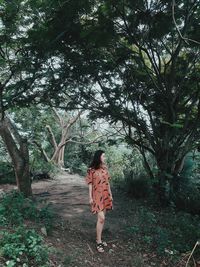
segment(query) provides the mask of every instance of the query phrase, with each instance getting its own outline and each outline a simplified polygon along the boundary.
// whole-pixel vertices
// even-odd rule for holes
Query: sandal
[[[103,243],[97,243],[96,246],[98,252],[103,253],[104,252],[104,248]]]
[[[107,247],[108,245],[105,241],[101,241],[103,242],[99,242],[104,246],[102,247]],[[97,240],[96,243],[98,244]]]
[[[104,241],[102,241],[103,246],[106,247],[108,246],[106,242]]]

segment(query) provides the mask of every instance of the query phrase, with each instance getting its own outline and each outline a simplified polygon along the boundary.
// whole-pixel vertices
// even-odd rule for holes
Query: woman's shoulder
[[[96,170],[94,168],[90,167],[87,169],[87,173],[92,173]]]
[[[108,169],[107,165],[103,164],[101,167],[101,169],[105,170],[109,170]]]

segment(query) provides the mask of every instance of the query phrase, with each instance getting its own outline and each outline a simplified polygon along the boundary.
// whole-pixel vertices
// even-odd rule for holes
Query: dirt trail
[[[33,194],[39,198],[43,198],[50,203],[51,203],[56,213],[57,213],[64,218],[68,220],[72,223],[81,223],[84,218],[88,216],[88,206],[87,187],[85,183],[84,184],[84,179],[77,175],[70,175],[66,173],[63,173],[53,180],[41,181],[33,184],[32,189],[33,187]]]
[[[62,173],[53,180],[41,181],[32,184],[33,194],[37,197],[42,198],[49,203],[51,203],[54,210],[59,215],[70,223],[78,228],[82,228],[82,224],[90,226],[96,223],[96,216],[90,213],[90,208],[88,202],[88,187],[85,182],[84,178],[77,175],[73,175],[66,173]],[[121,222],[119,217],[118,220],[115,220],[115,216],[112,216],[113,211],[107,213],[108,219],[106,224],[107,228],[112,228],[112,231],[120,231],[121,227]],[[114,208],[115,212],[119,212],[118,208],[118,204],[115,200],[114,204]],[[88,229],[91,231],[91,228]]]
[[[131,239],[127,232],[127,228],[134,224],[134,219],[131,215],[135,214],[132,205],[131,200],[127,203],[127,199],[120,193],[113,189],[114,201],[114,210],[107,213],[105,227],[103,233],[104,239],[108,242],[108,246],[105,250],[105,253],[98,253],[95,248],[95,232],[96,216],[91,214],[89,205],[88,204],[88,187],[85,183],[84,178],[77,175],[62,173],[53,180],[34,182],[32,187],[34,196],[38,199],[43,199],[49,203],[51,203],[54,210],[58,215],[58,226],[49,241],[50,242],[54,243],[55,246],[63,251],[63,265],[54,265],[57,267],[71,266],[72,267],[86,267],[90,266],[97,267],[147,267],[152,266],[147,263],[147,261],[139,250],[135,241]],[[153,266],[161,266],[157,264]]]
[[[51,204],[52,208],[57,215],[54,228],[51,234],[45,238],[48,245],[53,247],[57,252],[51,256],[52,267],[149,267],[153,266],[158,267],[172,267],[172,264],[166,264],[165,260],[158,258],[155,253],[145,248],[144,244],[141,244],[139,240],[134,239],[132,234],[128,230],[130,227],[137,226],[137,211],[141,208],[141,204],[126,197],[122,191],[112,188],[114,203],[114,210],[107,213],[106,218],[106,222],[103,233],[103,238],[108,244],[104,253],[97,253],[95,246],[95,236],[96,216],[91,214],[88,202],[88,187],[85,182],[84,178],[77,175],[72,175],[64,172],[57,175],[54,179],[38,181],[32,183],[33,194],[36,200]],[[3,185],[0,190],[5,191],[9,191],[15,187],[12,185]]]

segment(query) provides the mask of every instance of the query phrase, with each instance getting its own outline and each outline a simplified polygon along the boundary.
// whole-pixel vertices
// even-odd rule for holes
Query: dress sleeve
[[[93,174],[92,169],[88,169],[87,172],[87,174],[85,178],[87,184],[89,184],[93,182],[92,179],[93,181]]]

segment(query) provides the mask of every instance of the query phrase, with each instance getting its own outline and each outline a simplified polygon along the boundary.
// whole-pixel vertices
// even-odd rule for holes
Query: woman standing
[[[94,155],[94,157],[92,163],[91,163],[87,173],[86,180],[86,181],[89,186],[89,202],[91,206],[91,210],[93,214],[97,214],[96,235],[96,245],[98,252],[104,252],[104,246],[107,246],[106,242],[102,242],[102,235],[103,227],[105,222],[105,218],[106,210],[111,210],[112,208],[112,200],[113,200],[109,182],[110,178],[107,168],[105,164],[105,155],[103,150],[97,150]]]

